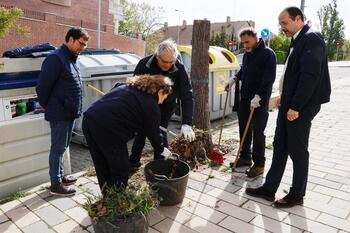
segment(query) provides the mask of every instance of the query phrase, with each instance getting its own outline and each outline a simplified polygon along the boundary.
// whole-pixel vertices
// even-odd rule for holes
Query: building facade
[[[60,46],[64,41],[65,35],[69,28],[73,26],[79,26],[85,28],[91,36],[88,47],[93,48],[97,48],[97,31],[98,9],[98,0],[4,0],[0,0],[0,7],[10,8],[15,7],[22,9],[25,14],[15,22],[29,29],[30,33],[22,35],[12,32],[0,40],[0,54],[8,50],[13,48],[49,42],[55,46]],[[145,43],[140,35],[137,39],[117,34],[118,28],[118,21],[122,18],[122,13],[119,6],[119,0],[101,0],[100,43],[100,48],[116,48],[123,52],[134,53],[142,57],[145,51]]]

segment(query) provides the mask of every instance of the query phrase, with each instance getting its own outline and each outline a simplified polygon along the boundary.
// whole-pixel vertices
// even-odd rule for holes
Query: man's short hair
[[[84,40],[88,40],[89,38],[88,32],[84,29],[80,27],[72,27],[74,28],[69,29],[66,35],[65,40],[67,42],[68,42],[70,37],[71,37],[75,40],[77,40],[81,38],[82,36]]]
[[[156,52],[157,56],[160,56],[164,50],[168,50],[173,56],[174,57],[174,61],[176,60],[179,54],[176,43],[172,39],[168,39],[166,40],[165,40],[159,44]]]
[[[292,20],[294,21],[296,17],[296,16],[300,16],[300,17],[303,23],[305,19],[305,17],[302,11],[298,7],[294,7],[294,6],[292,7],[287,7],[285,10],[289,15]]]
[[[239,36],[240,37],[245,36],[245,35],[253,37],[257,37],[257,33],[255,29],[250,27],[249,28],[245,28],[240,31]]]

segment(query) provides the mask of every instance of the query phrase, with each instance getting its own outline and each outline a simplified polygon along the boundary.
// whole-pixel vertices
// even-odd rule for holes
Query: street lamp
[[[177,35],[177,44],[179,44],[180,32],[180,10],[176,9],[175,10],[177,13],[178,11],[178,20]]]
[[[97,25],[97,48],[100,48],[100,34],[101,28],[100,30],[101,12],[101,0],[98,0],[98,10]]]

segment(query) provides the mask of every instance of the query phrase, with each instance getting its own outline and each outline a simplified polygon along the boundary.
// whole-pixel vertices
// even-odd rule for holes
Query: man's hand
[[[235,76],[230,80],[229,81],[226,85],[225,87],[225,91],[228,92],[230,91],[233,85],[237,80],[237,77]]]
[[[250,104],[251,108],[256,108],[261,106],[259,102],[260,102],[261,98],[260,96],[256,94],[252,100],[251,100]]]
[[[297,119],[299,116],[299,112],[295,111],[291,109],[289,109],[287,113],[287,118],[289,121],[293,121]]]
[[[168,148],[164,147],[164,149],[162,153],[161,154],[164,158],[166,161],[171,155],[172,157],[172,153]]]
[[[181,128],[181,132],[185,138],[186,139],[191,142],[195,140],[195,134],[193,130],[192,131],[192,127],[186,124],[183,124]]]

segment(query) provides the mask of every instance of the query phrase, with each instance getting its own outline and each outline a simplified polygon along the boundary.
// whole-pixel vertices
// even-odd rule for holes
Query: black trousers
[[[301,112],[299,112],[299,118],[293,121],[288,121],[286,115],[287,109],[279,111],[277,121],[273,146],[274,146],[273,157],[271,167],[267,174],[265,182],[263,186],[268,190],[273,193],[277,191],[283,175],[287,161],[289,155],[293,163],[293,176],[292,187],[290,188],[289,195],[294,198],[300,198],[305,196],[308,176],[309,159],[308,144],[311,126],[311,122],[320,110],[320,105],[308,107]]]
[[[118,188],[127,186],[130,168],[128,155],[127,144],[117,139],[116,139],[115,135],[105,130],[101,129],[97,126],[94,121],[84,116],[82,124],[83,133],[87,142],[88,146],[95,168],[98,181],[101,191],[106,182],[108,188],[114,186]]]
[[[130,161],[132,163],[136,163],[140,161],[142,152],[145,145],[146,135],[141,133],[138,133],[135,138],[132,148],[131,152]],[[161,120],[160,124],[162,127],[167,128],[171,117],[173,114],[175,110],[175,105],[171,104],[169,105],[160,107],[161,115]],[[168,147],[167,133],[161,130],[160,129],[160,134],[162,141],[164,147]],[[163,158],[160,154],[155,152],[154,155],[154,160]]]
[[[248,130],[244,144],[243,144],[240,157],[248,160],[253,159],[254,165],[260,167],[264,167],[265,163],[265,140],[266,138],[264,132],[267,124],[268,116],[268,110],[267,106],[262,106],[255,109],[251,124]],[[239,129],[241,141],[242,140],[243,134],[248,121],[249,115],[251,110],[250,107],[250,100],[241,100],[238,110]],[[253,149],[251,148],[253,143]]]

